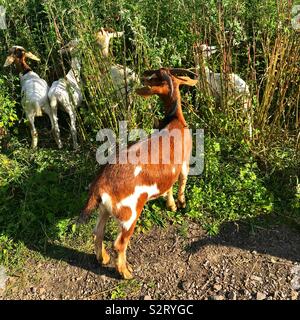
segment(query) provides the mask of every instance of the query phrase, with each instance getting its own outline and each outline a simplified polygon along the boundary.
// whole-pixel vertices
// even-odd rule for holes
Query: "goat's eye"
[[[18,48],[15,52],[16,57],[21,58],[23,53],[23,51],[19,49]]]

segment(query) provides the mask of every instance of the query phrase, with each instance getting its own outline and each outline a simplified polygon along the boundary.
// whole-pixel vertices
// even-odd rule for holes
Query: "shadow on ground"
[[[253,252],[254,251],[258,253],[265,254],[288,260],[295,262],[300,262],[300,233],[285,225],[277,223],[278,219],[275,214],[267,217],[262,217],[254,219],[250,219],[239,222],[225,223],[222,227],[219,234],[213,237],[205,236],[191,242],[191,243],[187,249],[188,252],[194,254],[209,245],[217,245],[229,247],[234,247]]]

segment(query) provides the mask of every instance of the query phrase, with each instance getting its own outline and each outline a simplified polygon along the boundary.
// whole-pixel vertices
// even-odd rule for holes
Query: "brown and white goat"
[[[129,239],[133,233],[136,223],[146,202],[167,194],[167,206],[176,211],[176,205],[173,197],[172,188],[175,182],[179,180],[178,206],[185,207],[185,201],[184,193],[189,167],[189,162],[192,146],[192,139],[182,112],[181,106],[180,85],[194,86],[198,81],[185,75],[196,77],[195,73],[182,69],[162,69],[145,72],[142,80],[145,87],[137,89],[137,94],[146,97],[157,94],[164,103],[165,111],[165,118],[160,132],[152,135],[124,149],[118,154],[117,163],[105,165],[91,185],[88,200],[81,213],[79,221],[85,222],[95,208],[99,208],[99,219],[95,231],[95,252],[98,260],[103,264],[107,264],[111,258],[104,247],[103,239],[106,221],[111,214],[120,223],[121,231],[115,242],[114,247],[118,254],[116,265],[117,271],[126,279],[132,279],[132,268],[126,264],[126,251]],[[133,158],[144,150],[147,150],[148,162],[126,163],[120,163],[121,157]],[[159,160],[152,164],[149,159],[152,155],[157,156]],[[168,145],[163,144],[163,140],[168,141]],[[157,134],[162,134],[158,140]]]

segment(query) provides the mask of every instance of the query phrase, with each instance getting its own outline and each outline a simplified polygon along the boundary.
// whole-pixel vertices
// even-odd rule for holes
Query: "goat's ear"
[[[184,76],[176,76],[176,77],[179,81],[180,79],[179,84],[182,85],[195,86],[197,84],[198,80],[199,79],[191,79],[190,77]]]
[[[40,61],[40,59],[36,56],[30,52],[26,52],[25,55],[26,58],[29,58],[36,61]]]
[[[6,67],[10,65],[15,61],[15,57],[12,55],[11,55],[7,57],[5,62],[3,66],[4,67]]]

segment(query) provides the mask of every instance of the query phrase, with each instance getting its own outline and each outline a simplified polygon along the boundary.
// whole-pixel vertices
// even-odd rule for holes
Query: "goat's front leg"
[[[180,172],[179,179],[179,185],[178,192],[177,207],[180,208],[185,208],[186,206],[185,196],[184,193],[187,181],[188,172],[189,168],[188,169],[188,164],[185,162],[182,167],[181,174]]]
[[[132,268],[127,262],[126,254],[127,248],[131,235],[132,236],[138,218],[142,210],[145,201],[141,198],[140,198],[136,208],[136,218],[130,225],[126,225],[131,218],[134,213],[127,207],[123,207],[119,210],[118,214],[119,220],[121,224],[121,231],[118,236],[114,244],[114,247],[118,255],[116,262],[116,268],[119,274],[125,279],[132,279],[133,277],[132,272]],[[120,220],[125,217],[128,217],[128,213],[130,213],[129,220],[124,221]]]
[[[72,107],[68,108],[68,111],[70,119],[70,127],[73,143],[73,148],[76,149],[78,148],[77,138],[76,121],[76,111],[71,108]]]
[[[31,113],[27,115],[27,117],[29,121],[29,123],[31,134],[32,139],[31,146],[34,150],[37,146],[38,142],[38,134],[35,127],[34,121],[35,117],[34,113]]]
[[[118,254],[117,260],[116,263],[116,268],[119,274],[125,279],[132,279],[133,277],[132,273],[131,272],[133,271],[130,265],[127,264],[126,252],[129,241],[130,238],[133,233],[135,226],[136,222],[134,222],[130,228],[131,229],[127,230],[123,227],[117,238],[115,242],[114,247]]]

